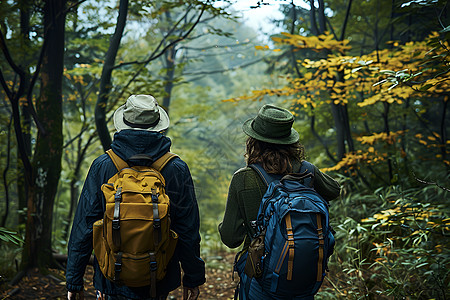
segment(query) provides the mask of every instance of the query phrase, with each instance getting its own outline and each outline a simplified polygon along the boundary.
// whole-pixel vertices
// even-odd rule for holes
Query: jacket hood
[[[114,139],[111,145],[112,150],[120,157],[124,160],[130,163],[129,158],[137,154],[144,154],[150,156],[152,159],[151,163],[159,158],[167,152],[170,151],[171,139],[158,132],[154,132],[141,130],[122,130],[114,134]],[[149,165],[149,161],[132,161],[131,164]]]

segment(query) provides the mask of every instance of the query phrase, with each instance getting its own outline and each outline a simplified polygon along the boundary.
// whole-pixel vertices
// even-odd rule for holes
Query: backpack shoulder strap
[[[307,172],[308,173],[312,173],[314,176],[314,169],[315,171],[313,164],[310,163],[310,162],[303,160],[301,165],[300,172],[301,173]]]
[[[257,164],[251,164],[247,166],[249,167],[255,171],[258,174],[265,184],[267,186],[272,182],[276,180],[277,179],[273,177],[267,173],[261,165]]]
[[[105,152],[109,155],[109,156],[113,162],[119,172],[121,170],[124,168],[126,168],[130,166],[122,159],[116,154],[114,153],[112,149],[110,149]]]
[[[152,165],[153,168],[159,171],[161,171],[164,167],[170,160],[179,156],[173,153],[169,152],[167,152],[161,157],[155,161]]]
[[[303,176],[304,176],[304,185],[309,187],[313,187],[314,183],[314,176],[315,170],[314,165],[307,161],[303,160],[301,166],[299,173]]]

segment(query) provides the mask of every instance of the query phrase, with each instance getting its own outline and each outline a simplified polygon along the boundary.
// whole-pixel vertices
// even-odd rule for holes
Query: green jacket
[[[223,221],[218,226],[222,242],[229,248],[235,248],[239,246],[244,242],[243,249],[247,249],[250,243],[254,231],[249,222],[256,220],[261,200],[267,188],[258,174],[252,168],[244,167],[235,172],[231,180]],[[337,198],[340,194],[340,186],[338,182],[329,176],[323,173],[314,165],[315,171],[314,184],[314,188],[325,200],[329,201]],[[294,170],[300,170],[300,164],[296,167],[294,164]]]

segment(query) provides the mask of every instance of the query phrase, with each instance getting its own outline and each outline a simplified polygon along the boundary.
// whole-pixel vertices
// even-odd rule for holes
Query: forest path
[[[67,293],[64,282],[51,275],[41,275],[37,270],[33,270],[16,285],[11,286],[7,283],[0,285],[0,300],[13,299],[67,299]],[[200,287],[200,299],[206,300],[229,299],[233,298],[238,276],[236,275],[233,283],[232,278],[232,268],[234,260],[234,253],[225,252],[218,255],[205,258],[206,268],[206,283]],[[94,288],[92,284],[93,268],[88,265],[85,275],[85,299],[88,300],[96,299]],[[169,295],[169,300],[182,300],[182,290],[180,287]],[[62,270],[52,270],[63,276],[65,275]]]

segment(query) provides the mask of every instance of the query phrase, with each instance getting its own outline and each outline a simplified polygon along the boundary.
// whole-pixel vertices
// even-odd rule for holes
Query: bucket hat
[[[118,132],[125,129],[155,131],[157,132],[162,131],[168,128],[170,123],[168,115],[164,109],[158,105],[158,103],[154,97],[150,95],[131,95],[127,100],[125,104],[119,107],[115,112],[113,118],[115,127]]]
[[[299,134],[292,126],[294,122],[294,117],[288,110],[269,104],[265,104],[259,111],[256,117],[245,121],[242,128],[245,134],[258,140],[265,142],[276,144],[293,144],[299,140]]]

